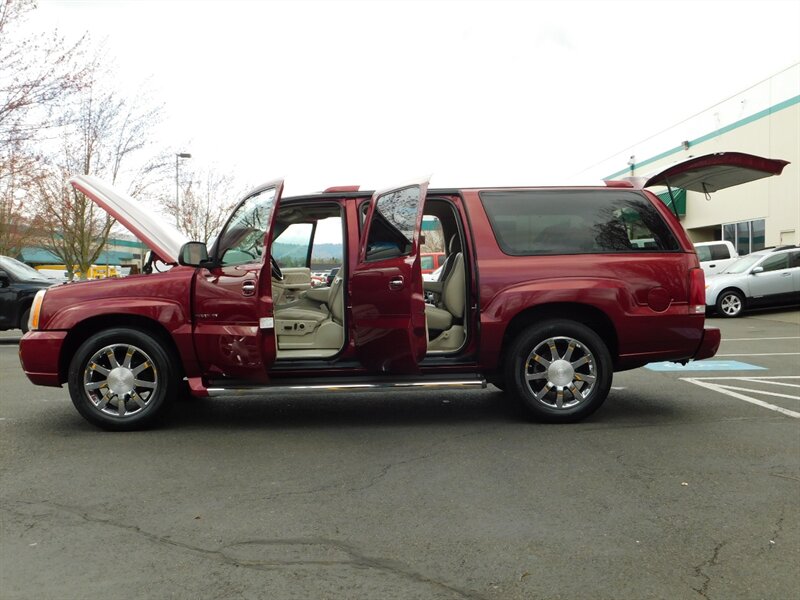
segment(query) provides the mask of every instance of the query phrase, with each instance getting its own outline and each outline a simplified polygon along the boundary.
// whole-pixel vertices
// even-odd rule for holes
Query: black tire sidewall
[[[24,335],[29,331],[28,326],[29,319],[30,315],[30,308],[27,308],[22,314],[20,320],[20,328]]]
[[[595,412],[605,400],[609,392],[613,377],[613,363],[608,348],[596,332],[582,323],[566,320],[552,320],[528,327],[514,340],[506,354],[506,377],[507,391],[515,395],[531,417],[538,421],[554,423],[568,423],[580,421]],[[587,347],[594,357],[597,372],[595,386],[588,398],[577,406],[570,409],[551,409],[536,400],[525,379],[523,366],[533,348],[546,339],[561,336],[571,337]]]
[[[722,292],[717,299],[716,308],[716,313],[725,318],[735,318],[740,316],[744,310],[744,295],[737,291],[728,289]],[[722,310],[722,302],[726,296],[734,296],[738,298],[740,302],[740,309],[737,313],[732,315],[727,313]]]
[[[164,414],[166,407],[176,394],[178,382],[176,378],[177,369],[174,360],[160,336],[127,328],[114,328],[101,331],[87,338],[80,346],[70,362],[68,373],[68,385],[71,398],[78,412],[87,420],[97,426],[107,430],[122,431],[141,429],[151,426]],[[87,362],[99,349],[112,344],[130,344],[138,347],[150,356],[159,374],[159,384],[153,397],[144,410],[128,417],[116,417],[100,412],[85,395],[83,388],[83,374]]]

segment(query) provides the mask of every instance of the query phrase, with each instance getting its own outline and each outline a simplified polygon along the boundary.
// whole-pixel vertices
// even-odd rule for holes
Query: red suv
[[[268,182],[249,193],[234,211],[212,246],[190,241],[129,198],[90,176],[75,177],[71,184],[107,210],[152,248],[153,258],[173,266],[167,271],[52,288],[39,292],[32,307],[31,330],[20,342],[20,356],[26,374],[34,384],[57,386],[67,382],[76,409],[91,422],[106,429],[135,429],[151,424],[185,388],[194,396],[259,395],[294,390],[307,393],[372,389],[482,388],[490,382],[518,398],[537,420],[572,423],[593,413],[609,394],[613,373],[664,360],[683,362],[714,356],[720,341],[719,329],[704,328],[704,279],[695,251],[676,217],[645,187],[668,185],[707,192],[780,172],[786,163],[731,152],[692,159],[647,180],[608,182],[605,187],[429,189],[426,180],[371,194],[346,186],[312,195],[282,198],[283,181]],[[422,283],[420,251],[423,214],[439,218],[448,250],[440,281]],[[330,287],[310,286],[310,265],[314,256],[343,261]]]

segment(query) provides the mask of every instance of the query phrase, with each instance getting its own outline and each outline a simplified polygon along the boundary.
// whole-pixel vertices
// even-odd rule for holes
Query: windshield
[[[737,260],[730,264],[728,268],[724,272],[726,273],[737,274],[746,272],[756,263],[763,258],[763,255],[753,254]]]
[[[48,278],[43,275],[33,268],[15,259],[8,257],[0,256],[0,268],[6,271],[12,275],[14,279],[28,281],[42,281],[49,282]]]

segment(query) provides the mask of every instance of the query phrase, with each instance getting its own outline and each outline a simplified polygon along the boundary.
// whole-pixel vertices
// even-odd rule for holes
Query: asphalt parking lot
[[[709,320],[723,331],[723,344],[710,369],[643,369],[617,374],[609,401],[589,421],[560,427],[527,423],[494,387],[485,391],[272,398],[260,400],[202,400],[180,403],[162,429],[135,433],[106,433],[89,426],[74,410],[66,391],[29,385],[18,365],[15,333],[0,333],[0,596],[5,599],[152,598],[566,598],[776,598],[799,598],[800,566],[800,312],[766,311],[735,320]]]

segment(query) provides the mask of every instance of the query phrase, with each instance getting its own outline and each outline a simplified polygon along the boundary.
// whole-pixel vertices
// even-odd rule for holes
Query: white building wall
[[[689,119],[645,140],[586,172],[604,179],[619,178],[629,175],[646,176],[689,158],[716,152],[737,151],[791,162],[779,177],[772,177],[714,193],[709,201],[699,193],[688,192],[686,215],[681,221],[694,241],[702,241],[719,237],[722,224],[765,218],[765,245],[771,246],[787,243],[800,243],[800,62],[780,73]],[[690,142],[685,149],[683,142]]]

